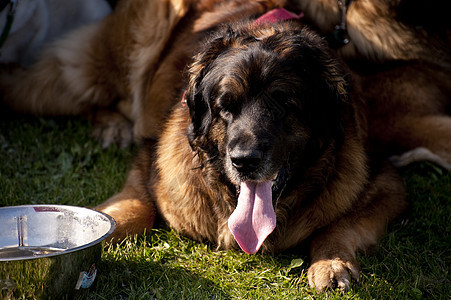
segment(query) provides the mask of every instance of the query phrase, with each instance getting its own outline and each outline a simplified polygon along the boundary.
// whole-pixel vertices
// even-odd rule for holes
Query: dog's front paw
[[[117,112],[111,111],[98,111],[94,119],[94,129],[93,136],[101,142],[102,148],[107,148],[114,144],[116,144],[122,148],[125,148],[133,143],[133,124],[126,118],[121,114]]]
[[[359,278],[360,268],[357,261],[345,261],[339,258],[320,260],[311,265],[308,271],[308,278],[310,287],[322,292],[328,288],[332,289],[339,288],[339,290],[345,293],[350,290],[350,282],[351,278],[358,282]]]

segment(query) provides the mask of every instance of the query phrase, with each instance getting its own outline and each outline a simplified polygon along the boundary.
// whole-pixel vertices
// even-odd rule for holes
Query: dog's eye
[[[218,111],[221,118],[227,121],[231,121],[233,119],[234,111],[234,107],[232,106],[218,106]]]
[[[235,108],[234,102],[232,98],[228,93],[225,93],[219,97],[216,103],[217,107],[220,117],[227,121],[230,120],[233,116],[234,111],[236,111],[236,106]]]
[[[295,92],[287,90],[276,90],[271,92],[271,98],[274,102],[278,104],[279,108],[283,107],[286,109],[294,109],[298,108],[298,101],[296,101],[297,97]]]
[[[274,101],[283,102],[287,97],[287,96],[284,91],[278,90],[274,90],[276,91],[272,91],[270,95],[272,99],[276,100]]]
[[[223,93],[218,97],[217,102],[218,107],[222,108],[227,109],[227,107],[231,106],[233,102],[233,99],[230,93]]]
[[[291,101],[296,98],[295,94],[293,91],[287,90],[273,90],[275,91],[271,91],[270,96],[273,100],[282,105],[285,104],[290,104]]]
[[[230,121],[232,118],[233,117],[231,112],[227,111],[228,110],[221,109],[219,113],[220,117],[226,121]]]

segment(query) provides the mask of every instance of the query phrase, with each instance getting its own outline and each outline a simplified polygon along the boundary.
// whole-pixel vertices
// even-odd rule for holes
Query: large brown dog
[[[142,146],[123,191],[96,208],[113,216],[118,223],[116,238],[152,227],[155,212],[151,209],[155,202],[159,211],[172,228],[197,240],[210,242],[224,249],[239,247],[248,253],[255,253],[261,248],[266,252],[277,252],[303,245],[310,246],[311,263],[308,274],[310,285],[320,290],[337,287],[344,291],[349,290],[350,278],[359,279],[359,267],[354,252],[373,246],[384,231],[388,222],[397,216],[405,207],[403,183],[389,165],[373,164],[366,155],[366,127],[363,104],[352,92],[345,70],[331,54],[320,37],[294,23],[263,25],[248,24],[226,26],[211,36],[190,67],[189,82],[185,96],[187,107],[179,104],[171,114],[154,152],[154,145]]]
[[[375,61],[404,60],[393,64],[375,65],[362,69],[352,64],[356,78],[360,77],[371,113],[365,113],[358,84],[349,92],[345,72],[316,36],[289,25],[269,27],[260,31],[256,28],[231,28],[215,35],[193,63],[186,97],[189,110],[179,106],[170,116],[155,154],[152,146],[144,146],[132,169],[122,192],[97,208],[116,217],[118,224],[116,238],[152,227],[157,205],[164,218],[176,229],[199,240],[207,240],[225,249],[239,245],[247,252],[255,252],[261,246],[264,251],[279,251],[309,242],[312,262],[309,272],[310,284],[320,289],[337,285],[344,290],[349,289],[349,270],[354,279],[359,274],[354,252],[374,244],[386,226],[404,208],[403,189],[400,179],[390,167],[366,157],[365,145],[385,155],[397,154],[420,147],[427,147],[426,153],[448,168],[451,163],[449,103],[450,85],[446,54],[433,56],[415,34],[407,27],[395,26],[391,18],[380,24],[373,22],[352,26],[351,12],[366,18],[378,2],[384,8],[393,1],[352,1],[348,8],[348,33],[352,41],[340,50],[344,58]],[[273,7],[284,5],[286,1],[233,1],[131,0],[120,1],[116,11],[102,22],[77,31],[48,50],[40,61],[29,70],[1,76],[0,84],[5,101],[16,110],[42,114],[79,114],[97,108],[114,110],[96,115],[105,121],[99,131],[106,146],[116,140],[124,144],[131,142],[130,125],[136,138],[159,137],[169,110],[181,97],[184,87],[181,73],[192,54],[197,53],[204,37],[214,31],[219,24],[260,15]],[[341,14],[336,1],[331,0],[299,1],[311,23],[322,24],[339,24]],[[355,34],[367,32],[372,25],[385,29],[393,45],[382,47]],[[237,75],[217,81],[223,72],[233,72]],[[364,115],[368,116],[370,140],[366,140],[367,128]],[[331,9],[334,17],[320,17]],[[412,152],[414,159],[425,159],[417,152]],[[385,9],[376,9],[377,15],[385,16]],[[354,51],[345,52],[346,47],[353,47]]]

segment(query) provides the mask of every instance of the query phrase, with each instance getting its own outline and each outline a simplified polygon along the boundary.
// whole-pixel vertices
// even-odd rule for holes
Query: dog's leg
[[[105,149],[109,147],[114,144],[118,145],[122,148],[125,148],[134,142],[133,141],[132,122],[119,112],[114,110],[103,109],[101,110],[97,110],[93,118],[93,126],[94,128],[93,135],[97,140],[101,142],[101,146]]]
[[[401,135],[393,137],[405,149],[413,149],[400,155],[390,157],[393,164],[398,167],[404,166],[413,162],[427,160],[435,163],[448,170],[451,170],[451,116],[438,115],[432,115],[420,117],[407,117],[399,121],[397,126]],[[407,136],[402,133],[408,132]]]
[[[314,1],[308,0],[297,0],[292,2],[296,4],[305,12],[305,17],[308,21],[312,22],[324,33],[328,32],[332,32],[334,30],[334,26],[340,24],[341,20],[341,13],[340,8],[336,0],[323,0],[319,1],[315,0]]]
[[[152,181],[151,177],[155,173],[149,167],[153,166],[151,160],[153,156],[154,146],[154,142],[152,141],[143,146],[136,158],[136,162],[129,173],[125,184],[122,191],[94,208],[108,214],[114,218],[116,222],[116,229],[108,240],[119,241],[127,236],[151,230],[153,226],[156,216],[156,206],[149,192]]]
[[[145,193],[141,189],[137,181],[139,177],[136,170],[132,170],[129,175],[128,179],[122,191],[96,207],[94,209],[108,214],[114,218],[116,222],[116,229],[108,240],[118,242],[127,236],[151,230],[155,221],[156,213],[155,205],[151,200],[144,197]]]
[[[388,222],[394,219],[405,209],[406,205],[404,198],[404,187],[401,179],[391,167],[387,166],[369,184],[368,191],[360,201],[367,204],[352,212],[325,228],[313,238],[310,249],[311,259],[311,265],[308,271],[308,276],[310,287],[323,291],[328,288],[338,288],[344,292],[349,291],[351,278],[358,281],[360,268],[356,258],[356,250],[364,251],[375,245],[386,229]]]
[[[424,161],[428,161],[436,164],[448,170],[451,170],[451,164],[426,148],[422,147],[419,147],[404,153],[400,155],[394,155],[389,158],[392,163],[395,167],[403,167],[415,162]]]

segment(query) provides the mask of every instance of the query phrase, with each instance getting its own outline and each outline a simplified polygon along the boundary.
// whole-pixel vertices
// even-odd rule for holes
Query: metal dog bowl
[[[60,205],[26,205],[22,206],[0,207],[0,299],[28,298],[45,299],[51,298],[60,299],[70,295],[76,295],[91,286],[97,274],[97,264],[101,257],[105,239],[114,231],[116,224],[113,218],[103,213],[86,208]]]

